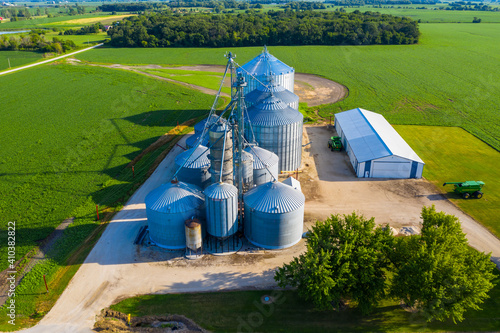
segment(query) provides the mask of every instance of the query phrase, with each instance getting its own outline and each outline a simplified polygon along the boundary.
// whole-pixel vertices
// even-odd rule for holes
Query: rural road
[[[96,48],[103,45],[103,43],[101,43],[91,47],[80,50],[67,54],[53,58],[39,62],[27,65],[13,69],[0,72],[0,75],[8,74],[14,72],[24,69],[34,67],[40,65],[58,60],[70,56],[86,51]]]

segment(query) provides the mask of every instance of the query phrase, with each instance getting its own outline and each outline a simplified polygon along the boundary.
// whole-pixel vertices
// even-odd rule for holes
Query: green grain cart
[[[342,147],[341,138],[337,136],[332,136],[328,142],[328,148],[332,149],[330,150],[333,151],[341,151]]]
[[[481,191],[483,186],[485,185],[484,182],[480,181],[466,181],[464,182],[447,182],[442,185],[444,186],[450,184],[454,185],[454,192],[459,194],[465,199],[466,199],[472,196],[478,199],[482,198],[483,194]]]

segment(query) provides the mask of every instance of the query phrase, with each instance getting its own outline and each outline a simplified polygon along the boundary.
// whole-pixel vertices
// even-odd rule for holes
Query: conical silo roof
[[[254,147],[249,147],[245,148],[245,151],[253,155],[254,159],[253,160],[253,169],[263,169],[270,166],[278,164],[279,160],[279,157],[271,151],[261,148],[257,146],[252,146]]]
[[[146,207],[151,210],[162,213],[180,213],[192,210],[193,208],[198,207],[204,203],[204,197],[201,189],[197,186],[188,184],[181,182],[177,182],[175,183],[169,183],[163,184],[149,193],[146,197],[145,200]]]
[[[260,212],[273,214],[280,213],[285,213],[294,211],[305,205],[305,197],[301,192],[287,185],[277,182],[268,182],[252,189],[245,194],[244,195],[244,199],[245,205],[248,205],[252,209]]]
[[[226,199],[234,197],[238,195],[238,189],[233,185],[226,183],[215,183],[206,188],[204,192],[205,196],[210,199],[217,199],[219,200]]]
[[[238,68],[238,72],[246,73],[247,72],[255,76],[274,74],[279,75],[285,73],[289,73],[295,70],[281,61],[269,53],[265,47],[263,52],[253,59],[241,67],[242,69]],[[241,70],[244,69],[245,71]]]
[[[175,159],[176,166],[183,166],[186,168],[202,168],[210,166],[210,161],[208,157],[208,150],[206,146],[199,145],[198,147],[187,150],[178,155]]]
[[[188,148],[192,148],[196,145],[199,138],[201,134],[194,134],[187,138],[186,141],[186,145]],[[207,146],[209,143],[208,132],[207,132],[201,141],[200,145]]]
[[[212,114],[212,115],[206,118],[205,118],[193,126],[196,134],[202,133],[208,121],[209,126],[217,121],[218,118],[219,120],[219,116],[216,114]],[[221,118],[220,119],[221,121],[225,121],[225,119]]]
[[[283,101],[275,96],[272,95],[259,103],[253,106],[248,109],[248,119],[254,126],[277,126],[295,123],[303,120],[303,116],[301,113],[285,104]]]

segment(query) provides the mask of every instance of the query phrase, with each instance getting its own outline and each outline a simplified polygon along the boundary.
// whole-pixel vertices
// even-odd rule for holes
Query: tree
[[[415,236],[400,238],[396,241],[395,251],[390,255],[394,268],[394,275],[391,288],[392,295],[403,300],[409,307],[414,307],[422,312],[428,321],[437,320],[441,321],[450,318],[455,322],[464,320],[464,312],[470,309],[480,309],[479,304],[483,303],[492,287],[493,271],[495,265],[489,260],[490,256],[479,252],[469,247],[465,235],[461,229],[459,220],[455,216],[435,211],[435,206],[422,208],[423,227],[421,236]]]
[[[317,308],[324,309],[334,307],[338,309],[342,300],[348,298],[356,302],[363,313],[368,313],[384,295],[384,290],[386,286],[386,268],[388,264],[386,253],[393,241],[389,228],[375,227],[374,219],[367,220],[362,216],[354,214],[341,216],[334,215],[322,222],[316,222],[307,238],[307,251],[291,262],[278,269],[274,278],[280,287],[290,286],[295,287],[302,298],[312,301]]]
[[[474,17],[472,23],[481,23],[481,19],[476,17]]]

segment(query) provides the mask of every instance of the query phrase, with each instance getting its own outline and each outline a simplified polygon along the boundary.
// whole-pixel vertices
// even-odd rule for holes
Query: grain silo
[[[300,109],[299,108],[299,97],[276,82],[274,76],[270,76],[263,82],[266,85],[260,85],[254,90],[248,93],[245,97],[245,102],[247,107],[257,104],[267,98],[272,94],[276,97],[280,99],[287,105],[296,110]]]
[[[278,179],[278,175],[279,159],[277,155],[270,151],[256,146],[254,146],[245,148],[245,151],[253,155],[253,183],[257,186],[273,180]]]
[[[254,159],[252,154],[245,151],[243,151],[242,154],[242,168],[241,168],[243,184],[242,182],[243,190],[243,192],[245,192],[249,190],[249,189],[253,187],[253,167]],[[239,179],[238,181],[239,175],[237,171],[235,173],[235,184],[238,185],[239,183]]]
[[[270,75],[274,76],[276,83],[282,86],[286,89],[292,92],[294,91],[294,76],[295,70],[282,62],[268,52],[266,47],[260,55],[259,55],[244,65],[237,69],[238,75],[243,75],[248,85],[242,90],[245,95],[258,88],[261,84],[266,82],[266,78]]]
[[[219,118],[220,117],[216,114],[213,114],[205,118],[196,124],[195,123],[194,128],[195,134],[197,134],[198,135],[202,133],[205,127],[209,127],[216,122]],[[219,119],[222,121],[224,121],[224,119],[223,118]]]
[[[274,152],[279,158],[279,171],[291,171],[299,168],[301,163],[303,114],[291,108],[279,99],[272,95],[248,109],[248,116],[245,120],[245,136],[249,142],[257,142],[260,147]]]
[[[197,134],[195,133],[187,138],[186,141],[186,145],[188,149],[195,147],[198,143],[198,141],[199,138],[201,134]],[[204,146],[208,146],[209,145],[208,132],[203,136],[203,140],[200,142],[199,143],[200,144]]]
[[[163,184],[149,193],[145,199],[150,239],[154,243],[158,246],[169,249],[184,249],[186,246],[185,229],[185,220],[204,216],[204,196],[199,187],[181,182],[173,181],[171,183]]]
[[[236,233],[238,226],[238,189],[233,185],[225,183],[215,183],[206,188],[204,192],[206,201],[206,210],[207,232],[209,235],[219,238],[226,238]]]
[[[254,188],[244,194],[244,204],[245,214],[244,223],[245,235],[250,242],[257,246],[268,249],[280,249],[289,247],[299,242],[302,236],[303,230],[304,209],[305,199],[304,195],[299,191],[290,186],[275,181],[269,182]]]
[[[221,181],[226,183],[233,184],[233,161],[232,138],[232,131],[227,122],[219,120],[210,127],[209,131],[210,149],[209,158],[211,162],[210,168],[210,172],[212,176],[212,182],[217,183]],[[222,178],[220,176],[222,170]]]
[[[175,165],[176,169],[179,169],[177,176],[178,180],[204,188],[211,184],[211,176],[209,172],[210,162],[208,155],[208,148],[204,146],[200,145],[198,147],[187,150],[179,154],[175,159]]]

